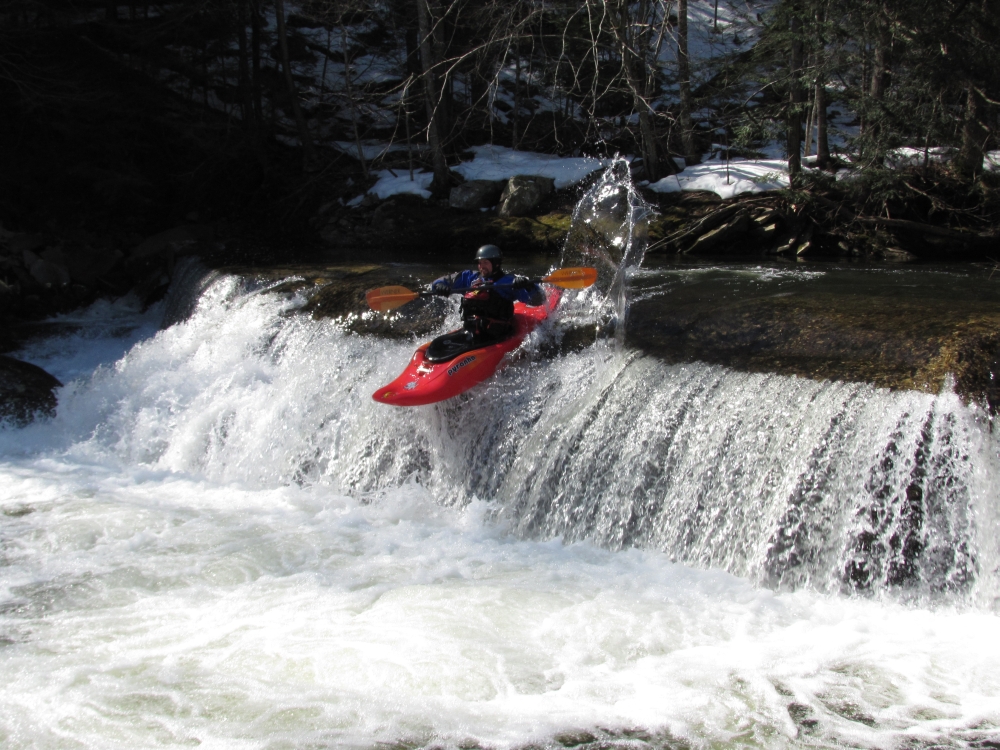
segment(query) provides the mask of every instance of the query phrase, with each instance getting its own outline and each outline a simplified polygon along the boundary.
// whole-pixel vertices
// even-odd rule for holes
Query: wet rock
[[[138,211],[149,208],[154,205],[157,194],[157,190],[154,184],[141,176],[121,174],[108,170],[103,171],[92,184],[91,189],[95,198],[108,208],[126,211]]]
[[[505,217],[525,216],[539,206],[544,199],[551,195],[554,189],[554,180],[548,177],[525,175],[518,175],[510,178],[501,195],[498,211],[500,216]]]
[[[913,254],[900,248],[894,247],[889,247],[879,251],[878,255],[883,259],[892,262],[901,262],[903,263],[916,261],[918,257]]]
[[[15,286],[6,283],[0,278],[0,312],[5,313],[15,308],[18,297],[18,290]]]
[[[62,256],[52,253],[47,253],[48,257],[54,260],[45,259],[29,250],[24,250],[22,254],[24,266],[34,281],[44,288],[62,287],[68,285],[71,281],[70,275],[65,266],[57,261]]]
[[[195,253],[202,247],[204,242],[213,238],[216,230],[210,225],[188,224],[176,227],[148,238],[133,249],[125,260],[125,272],[128,279],[127,283],[132,285],[133,290],[146,305],[153,303],[164,295],[172,277],[177,257]]]
[[[204,239],[205,235],[210,233],[205,227],[195,224],[181,225],[149,237],[134,248],[129,254],[129,262],[168,252],[177,253],[187,250],[193,250],[199,240]]]
[[[449,196],[449,203],[452,208],[475,210],[492,207],[498,204],[504,187],[503,181],[480,180],[471,180],[451,189]]]
[[[57,400],[53,390],[62,385],[56,378],[40,367],[0,354],[0,420],[10,421],[19,426],[23,426],[34,420],[37,415],[52,416],[55,412]]]
[[[1000,308],[984,306],[981,300],[927,299],[904,300],[867,294],[813,292],[806,296],[797,295],[724,301],[671,295],[669,305],[639,300],[632,308],[627,343],[669,361],[701,361],[756,372],[768,372],[822,379],[867,382],[880,387],[939,392],[952,377],[956,391],[966,399],[995,406],[1000,400],[1000,388],[996,385],[1000,367]]]
[[[7,245],[11,252],[17,254],[21,254],[27,251],[37,251],[45,246],[46,242],[44,237],[40,234],[28,233],[21,233],[8,238]]]
[[[60,266],[66,266],[66,258],[61,249],[57,247],[44,249],[39,253],[41,259]]]
[[[352,233],[339,221],[331,221],[325,225],[319,234],[321,240],[326,243],[333,246],[348,247],[354,243],[354,239]]]
[[[372,228],[380,232],[391,232],[397,229],[400,218],[400,214],[394,200],[389,200],[377,206],[370,219]]]
[[[86,286],[92,286],[101,278],[113,271],[113,270],[123,258],[123,253],[117,249],[102,247],[95,248],[87,247],[79,247],[64,251],[66,266],[74,283]]]
[[[324,203],[317,211],[315,215],[310,219],[309,223],[313,228],[321,229],[327,225],[331,220],[331,216],[337,208],[344,204],[341,200],[332,200]]]

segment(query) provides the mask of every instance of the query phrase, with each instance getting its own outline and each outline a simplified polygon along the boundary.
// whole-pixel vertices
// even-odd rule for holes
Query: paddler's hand
[[[451,286],[447,281],[441,280],[434,281],[431,286],[431,292],[436,295],[447,296],[451,294]]]
[[[529,289],[534,287],[536,285],[530,279],[524,276],[516,275],[511,286],[515,289]]]

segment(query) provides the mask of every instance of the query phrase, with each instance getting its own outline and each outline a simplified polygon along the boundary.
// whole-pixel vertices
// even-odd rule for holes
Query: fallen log
[[[672,246],[677,247],[686,240],[692,238],[697,238],[716,228],[742,209],[746,209],[748,205],[774,199],[769,196],[760,196],[753,198],[743,198],[736,202],[714,209],[693,224],[662,239],[650,246],[648,250],[665,246]]]
[[[959,230],[955,230],[915,221],[882,217],[855,216],[854,218],[861,223],[872,225],[878,225],[903,229],[921,233],[933,235],[970,243],[995,242],[1000,238],[995,234],[977,233]]]
[[[996,242],[1000,237],[994,233],[982,233],[952,229],[922,222],[887,217],[867,216],[854,213],[842,203],[837,203],[819,195],[814,195],[817,201],[835,210],[835,216],[843,212],[849,220],[872,226],[879,226],[902,229],[915,232],[974,244],[990,242]]]

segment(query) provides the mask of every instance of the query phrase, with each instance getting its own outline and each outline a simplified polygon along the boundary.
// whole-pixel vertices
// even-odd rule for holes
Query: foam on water
[[[207,288],[191,317],[132,345],[128,338],[149,319],[134,317],[117,362],[92,352],[95,370],[66,383],[55,419],[0,433],[0,738],[9,747],[377,747],[514,747],[561,744],[748,747],[961,745],[1000,737],[1000,620],[995,613],[997,444],[979,413],[953,398],[739,373],[698,364],[670,366],[633,354],[602,370],[588,351],[546,358],[545,342],[560,335],[558,321],[541,329],[498,377],[451,403],[400,411],[372,403],[370,393],[403,369],[413,345],[353,334],[339,324],[296,314],[303,300],[275,295],[246,280],[220,277]],[[37,345],[50,369],[69,373],[90,346],[111,353],[114,335],[79,334]],[[923,546],[907,558],[892,534],[909,528]],[[867,562],[868,587],[851,587],[850,563]],[[917,486],[928,510],[920,524],[907,515]]]
[[[897,604],[798,593],[777,595],[721,572],[699,571],[673,564],[661,553],[518,540],[483,520],[483,503],[443,509],[420,485],[402,485],[369,506],[317,487],[249,490],[169,475],[109,473],[51,458],[15,461],[3,470],[7,493],[4,532],[4,647],[0,653],[5,705],[0,726],[8,747],[56,746],[129,747],[199,743],[206,747],[361,746],[401,742],[407,745],[512,747],[580,731],[614,736],[640,728],[649,740],[781,747],[797,738],[878,747],[897,739],[976,739],[996,730],[1000,701],[996,616],[970,611],[910,609]]]

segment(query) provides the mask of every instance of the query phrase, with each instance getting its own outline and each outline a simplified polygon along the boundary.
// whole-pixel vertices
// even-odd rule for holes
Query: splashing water
[[[560,259],[562,266],[596,266],[599,271],[598,281],[585,297],[590,303],[589,313],[596,319],[598,338],[606,346],[613,341],[612,352],[622,354],[628,309],[628,284],[631,274],[641,266],[648,242],[648,220],[652,213],[651,207],[645,203],[632,183],[628,162],[618,157],[604,172],[598,181],[588,190],[575,207],[570,228]]]

